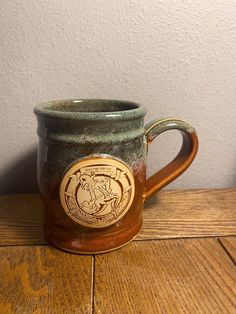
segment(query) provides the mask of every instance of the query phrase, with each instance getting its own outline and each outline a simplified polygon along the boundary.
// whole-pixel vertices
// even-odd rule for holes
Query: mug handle
[[[160,134],[168,130],[178,130],[181,132],[183,139],[182,147],[177,155],[171,162],[151,176],[151,177],[146,180],[146,185],[144,193],[144,200],[150,197],[158,191],[174,180],[184,172],[190,165],[194,159],[198,150],[198,138],[196,132],[192,126],[186,122],[180,119],[173,118],[169,118],[151,122],[145,127],[145,133],[147,144],[147,151],[149,146],[156,137]]]

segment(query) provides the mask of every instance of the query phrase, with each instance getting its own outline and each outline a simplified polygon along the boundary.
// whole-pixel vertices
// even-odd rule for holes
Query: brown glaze
[[[182,135],[183,141],[181,149],[175,158],[167,165],[153,175],[147,179],[146,184],[144,195],[145,200],[167,185],[174,180],[179,176],[190,166],[196,155],[198,150],[198,138],[196,133],[194,129],[190,127],[184,122],[179,123],[178,124],[179,120],[173,119],[166,119],[154,123],[147,129],[146,134],[148,145],[150,145],[155,138],[161,133],[171,129],[176,129],[181,131]],[[150,138],[150,134],[153,130],[155,128],[155,135]]]
[[[46,206],[45,211],[45,217],[44,224],[46,235],[49,241],[56,246],[69,251],[83,253],[97,253],[111,250],[122,246],[131,241],[140,231],[142,224],[143,200],[145,171],[144,163],[142,161],[141,164],[133,169],[135,184],[135,195],[133,203],[127,214],[116,223],[108,227],[99,229],[95,228],[84,227],[70,219],[66,214],[61,205],[58,194],[60,183],[61,181],[43,183],[47,186],[48,196],[42,195],[42,197]],[[140,180],[141,174],[142,176],[142,180]]]

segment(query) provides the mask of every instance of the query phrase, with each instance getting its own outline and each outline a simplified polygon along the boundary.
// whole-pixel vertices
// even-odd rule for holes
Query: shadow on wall
[[[7,167],[0,176],[0,194],[7,194],[28,193],[34,193],[38,191],[37,180],[36,176],[37,154],[37,150],[35,147],[34,149],[26,153],[15,161],[15,162]]]
[[[231,186],[234,188],[236,188],[236,168],[234,174],[234,175]],[[236,166],[236,161],[235,164]]]

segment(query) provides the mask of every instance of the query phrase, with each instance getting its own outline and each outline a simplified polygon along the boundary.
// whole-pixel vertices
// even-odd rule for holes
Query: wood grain
[[[189,190],[163,191],[157,194],[157,197],[150,200],[146,205],[144,212],[144,221],[142,229],[136,240],[162,239],[171,238],[194,237],[219,236],[236,235],[236,189],[206,190]]]
[[[236,264],[236,237],[226,237],[224,238],[220,238],[219,240],[222,244],[225,249],[226,249],[228,253],[231,257],[235,264]]]
[[[37,246],[33,247],[0,247],[0,254],[0,313],[20,313],[91,313],[91,290],[92,260],[92,256],[79,256],[67,253],[45,246]]]
[[[95,263],[96,270],[95,285],[95,313],[170,313],[236,313],[236,274],[234,265],[216,239],[182,239],[180,240],[145,241],[137,241],[122,249],[109,254],[96,256]]]
[[[43,218],[43,205],[40,198],[37,194],[25,194],[20,195],[0,195],[0,245],[19,245],[38,244],[42,244],[46,243],[44,236],[43,226],[42,222]]]
[[[162,191],[158,193],[156,198],[152,198],[145,206],[143,227],[136,240],[164,239],[169,238],[190,237],[221,236],[236,235],[236,197],[236,189],[224,189],[222,190],[196,190],[188,191],[184,190],[170,191]],[[37,193],[28,195],[4,195],[0,196],[0,245],[14,245],[43,244],[47,243],[44,237],[42,222],[43,216],[43,205]]]

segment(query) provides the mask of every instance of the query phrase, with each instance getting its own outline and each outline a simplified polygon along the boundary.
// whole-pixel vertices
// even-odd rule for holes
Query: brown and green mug
[[[76,100],[68,100],[54,101],[38,105],[34,110],[37,116],[39,141],[37,171],[40,192],[45,205],[44,223],[46,235],[49,241],[56,246],[65,250],[77,253],[100,253],[110,251],[121,247],[130,242],[138,233],[142,225],[142,217],[144,201],[183,173],[193,161],[198,149],[198,139],[194,128],[185,121],[173,118],[153,121],[144,127],[145,108],[135,103],[115,100]],[[148,148],[152,141],[161,133],[172,129],[179,130],[183,136],[183,143],[180,151],[173,161],[150,177],[146,179],[146,160]]]

